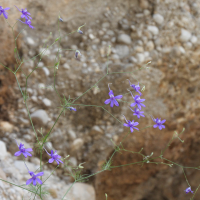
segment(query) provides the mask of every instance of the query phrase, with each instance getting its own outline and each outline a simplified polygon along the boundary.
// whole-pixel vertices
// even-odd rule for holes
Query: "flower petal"
[[[26,181],[26,185],[28,185],[34,180],[31,178]]]
[[[156,123],[153,127],[153,128],[157,128],[158,126]]]
[[[27,148],[26,151],[29,152],[33,151],[32,148]]]
[[[127,127],[129,127],[129,125],[125,123],[123,125]]]
[[[42,181],[38,178],[36,178],[36,181],[40,184],[42,184]]]
[[[15,153],[14,156],[20,156],[22,152],[20,151],[19,151]]]
[[[36,178],[38,176],[43,176],[44,174],[44,172],[38,172],[40,173],[36,174]]]
[[[131,133],[134,131],[132,127],[130,127]]]
[[[117,95],[119,96],[115,96],[115,99],[120,99],[124,96],[122,95]]]
[[[25,153],[23,153],[24,157],[27,158],[27,154]]]
[[[36,180],[33,180],[33,184],[35,187],[37,183]]]
[[[50,160],[49,158],[49,163],[53,163],[54,161],[54,159],[52,157]]]
[[[112,101],[111,99],[110,107],[113,107],[114,103],[113,99]]]
[[[113,99],[115,100],[113,100],[115,105],[118,106],[119,106],[119,102],[118,104],[117,100]]]
[[[132,107],[133,107],[137,104],[135,102],[130,105]]]
[[[112,99],[108,99],[103,103],[108,104],[109,104],[111,100]]]
[[[166,120],[162,120],[161,122],[162,124],[166,122]]]

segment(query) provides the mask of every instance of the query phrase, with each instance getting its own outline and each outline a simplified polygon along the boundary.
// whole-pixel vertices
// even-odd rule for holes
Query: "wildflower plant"
[[[61,39],[67,35],[61,36],[59,22],[65,23],[64,22],[59,16],[58,21],[59,37],[55,39],[51,45],[44,44],[43,50],[37,55],[30,59],[34,61],[37,57],[40,62],[47,50],[53,45],[58,44],[59,46],[53,67],[54,73],[54,79],[53,88],[56,96],[60,99],[61,103],[59,107],[60,108],[60,112],[57,118],[48,132],[44,134],[41,128],[40,135],[37,133],[29,111],[29,107],[27,103],[28,98],[27,87],[28,80],[31,74],[38,68],[39,62],[28,75],[24,74],[26,81],[25,90],[22,89],[18,79],[18,73],[24,73],[21,71],[22,64],[26,61],[20,56],[16,41],[14,50],[15,55],[16,67],[14,70],[6,66],[0,62],[0,64],[12,73],[15,77],[24,102],[24,105],[28,113],[28,115],[36,140],[35,149],[40,155],[40,168],[34,172],[29,170],[26,163],[27,157],[33,155],[29,153],[34,151],[30,148],[25,148],[24,144],[20,143],[18,146],[19,150],[13,156],[21,156],[27,169],[27,173],[31,176],[25,183],[25,185],[20,185],[1,179],[0,180],[25,190],[33,194],[33,200],[36,196],[41,199],[47,194],[44,188],[44,183],[48,185],[48,178],[61,166],[68,172],[64,174],[73,178],[74,182],[70,187],[63,195],[62,200],[63,200],[69,191],[76,182],[82,182],[86,181],[91,177],[97,174],[102,173],[107,170],[112,170],[113,168],[124,167],[129,165],[160,164],[172,167],[175,165],[181,167],[187,183],[189,187],[185,191],[186,193],[193,192],[185,174],[184,170],[188,166],[183,166],[167,159],[163,156],[166,150],[174,139],[178,138],[181,142],[185,142],[180,139],[180,135],[184,132],[184,128],[180,134],[176,133],[169,142],[164,150],[162,150],[160,155],[153,157],[153,152],[149,155],[145,155],[142,153],[143,147],[139,152],[135,152],[125,149],[123,143],[125,139],[127,139],[130,134],[134,134],[134,131],[141,131],[144,129],[152,127],[157,128],[161,130],[165,128],[164,124],[166,120],[162,120],[158,118],[152,118],[155,124],[140,129],[135,126],[139,125],[138,119],[142,120],[140,116],[144,117],[145,111],[141,111],[142,107],[146,106],[142,103],[146,99],[141,99],[143,88],[141,91],[138,81],[134,84],[129,81],[130,85],[136,93],[134,97],[131,91],[115,96],[113,91],[109,88],[109,92],[108,94],[110,98],[106,100],[102,98],[102,105],[94,105],[78,104],[76,101],[86,95],[91,89],[95,87],[108,76],[112,76],[114,74],[120,74],[124,73],[131,74],[136,71],[146,69],[146,65],[151,62],[136,70],[128,72],[110,72],[108,65],[106,67],[106,73],[93,85],[80,95],[72,99],[69,94],[68,100],[57,91],[55,78],[59,69],[60,59],[59,53],[61,50]],[[105,111],[112,117],[122,126],[128,127],[129,129],[125,129],[126,133],[125,137],[117,144],[114,143],[114,151],[108,160],[102,165],[101,170],[91,174],[83,174],[84,163],[80,163],[77,167],[71,167],[69,160],[66,159],[70,156],[63,158],[55,152],[52,148],[50,153],[45,149],[45,145],[50,138],[52,131],[59,120],[60,116],[63,114],[69,113],[72,111],[77,111],[73,114],[78,114],[79,110],[75,108],[78,106],[83,107],[97,107]],[[130,92],[133,99],[131,103],[123,101],[135,109],[128,112],[133,112],[133,117],[138,118],[127,120],[124,116],[126,123],[124,123],[107,110],[108,105],[114,109],[116,108],[113,106],[121,106],[118,102],[123,97],[130,94]],[[129,163],[118,166],[113,166],[113,158],[116,153],[122,153],[123,151],[142,156],[142,159],[135,163]],[[46,154],[50,157],[46,164],[50,165],[55,161],[57,164],[50,176],[43,180],[44,171],[43,170],[44,164],[42,163],[43,159],[43,154]],[[21,9],[17,8],[21,13],[21,18],[25,18],[25,22],[18,20],[32,28],[34,28],[31,24],[31,20],[30,13],[28,13],[27,9]],[[16,36],[13,30],[16,23],[13,26],[8,23],[8,14],[6,11],[10,9],[0,6],[0,16],[2,13],[6,21],[6,22],[12,30],[15,42],[21,32]],[[75,59],[80,59],[81,54],[79,50],[67,49],[75,52]],[[82,25],[76,30],[68,34],[77,33],[83,34],[81,28],[86,25]],[[198,186],[193,195],[192,200],[195,194],[199,187]],[[107,54],[107,58],[109,61],[109,54]],[[193,169],[200,169],[197,167],[193,167]]]

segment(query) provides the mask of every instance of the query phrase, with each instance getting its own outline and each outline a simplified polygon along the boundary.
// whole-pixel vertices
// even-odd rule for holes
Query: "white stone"
[[[66,69],[70,69],[70,65],[69,67],[68,63],[66,63],[62,66]]]
[[[44,67],[42,68],[46,76],[49,76],[50,74],[49,69],[46,67]]]
[[[76,135],[75,131],[74,131],[71,129],[69,129],[68,132],[68,134],[71,140],[72,138],[72,140],[76,139]]]
[[[27,37],[27,43],[30,45],[34,45],[35,43],[33,39],[29,37]]]
[[[95,39],[95,36],[91,33],[90,32],[89,37],[91,40]]]
[[[79,138],[78,138],[74,140],[72,146],[72,150],[75,151],[73,150],[78,150],[82,147],[84,143],[83,139]]]
[[[181,42],[185,42],[189,41],[191,37],[191,33],[188,31],[184,29],[181,29],[181,33],[180,38]]]
[[[118,55],[120,59],[121,59],[129,55],[129,47],[125,45],[117,45],[116,48],[116,52]]]
[[[120,43],[130,45],[131,43],[131,39],[129,35],[125,34],[122,34],[118,36],[117,41]]]
[[[197,38],[197,37],[193,35],[190,39],[190,40],[194,45],[196,43],[198,39]]]
[[[185,50],[181,45],[179,48],[181,53],[184,54],[185,54]]]
[[[144,62],[145,58],[144,54],[140,53],[136,53],[138,54],[136,55],[138,63],[140,64]]]
[[[150,25],[149,24],[148,29],[153,35],[158,35],[159,31],[159,30],[156,26],[152,26]]]
[[[72,188],[71,188],[66,196],[66,199],[77,200],[95,200],[95,191],[93,186],[85,183],[75,183]],[[70,186],[69,184],[68,189]]]
[[[144,51],[143,47],[141,46],[136,46],[135,49],[136,52],[139,53],[143,53]]]
[[[154,21],[158,24],[161,25],[164,21],[164,19],[162,15],[158,14],[154,14],[153,17]]]
[[[154,49],[154,45],[153,41],[148,41],[146,45],[146,47],[148,51],[152,51]]]
[[[46,125],[49,120],[49,118],[45,110],[39,109],[41,110],[38,110],[31,114],[32,121],[37,124],[40,125]]]
[[[6,144],[2,141],[0,139],[0,158],[5,158],[7,154]]]
[[[50,107],[51,105],[51,101],[49,99],[45,98],[42,100],[44,106],[46,107]]]
[[[13,125],[6,121],[1,121],[0,123],[0,127],[2,131],[7,132],[12,132],[14,127],[13,126]]]

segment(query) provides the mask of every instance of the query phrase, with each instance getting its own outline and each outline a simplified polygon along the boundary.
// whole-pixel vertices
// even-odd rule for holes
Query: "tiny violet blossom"
[[[131,90],[130,92],[135,102],[130,105],[132,107],[136,106],[136,104],[141,111],[141,106],[146,107],[145,105],[140,102],[142,102],[146,100],[144,99],[140,99],[140,96],[138,95],[137,94],[134,98],[133,96]]]
[[[75,53],[75,58],[79,60],[82,55],[79,50],[76,50]]]
[[[193,193],[193,190],[192,192],[191,187],[189,187],[185,190],[183,190],[187,193],[186,194],[190,192]]]
[[[158,127],[161,131],[163,127],[164,129],[165,127],[165,126],[161,124],[165,123],[166,120],[162,120],[161,122],[161,119],[156,118],[158,119],[156,119],[152,117],[152,120],[156,123],[153,127],[153,128],[157,128]]]
[[[131,133],[135,130],[133,129],[140,130],[134,126],[136,126],[140,123],[136,122],[135,123],[133,119],[132,121],[126,119],[125,116],[124,117],[126,121],[127,123],[128,124],[124,123],[124,126],[129,127],[131,132]]]
[[[136,107],[133,111],[130,107],[130,110],[134,112],[133,115],[135,115],[139,118],[141,117],[139,116],[146,117],[141,113],[144,113],[144,111],[141,111],[137,108]]]
[[[60,17],[59,16],[59,21],[64,22],[62,18]]]
[[[28,152],[32,152],[33,151],[32,148],[29,148],[25,149],[24,144],[20,143],[20,145],[17,144],[19,148],[20,151],[16,152],[14,155],[15,156],[20,156],[22,153],[25,157],[26,159],[27,157],[28,156],[32,157],[32,155]]]
[[[109,86],[108,84],[109,92],[110,93],[108,93],[110,97],[109,99],[108,99],[103,103],[108,104],[110,103],[110,107],[113,107],[115,104],[115,106],[119,106],[119,104],[116,99],[120,99],[124,96],[122,95],[114,96],[114,94],[112,90],[111,91]]]
[[[77,31],[78,33],[83,34],[83,31],[79,30],[84,26],[85,26],[85,24],[81,26],[77,29]]]
[[[28,15],[32,15],[27,11],[26,7],[25,9],[21,9],[21,11],[16,5],[15,7],[22,13],[21,18],[26,18],[28,20],[29,19],[33,19]]]
[[[30,19],[26,19],[26,21],[24,22],[18,19],[19,21],[23,23],[28,25],[30,28],[34,29],[34,28],[31,24],[31,20]]]
[[[68,107],[70,111],[76,111],[76,108],[70,107]]]
[[[8,7],[3,9],[2,5],[1,7],[0,5],[0,15],[3,14],[6,20],[8,17],[8,13],[4,10],[9,10],[11,8]]]
[[[134,90],[140,94],[141,97],[142,93],[140,91],[140,87],[138,82],[138,85],[135,85],[131,83],[129,79],[126,80],[128,80],[130,85]]]
[[[32,171],[29,171],[29,174],[33,177],[31,178],[26,181],[26,185],[28,185],[32,183],[33,181],[33,185],[36,186],[37,182],[38,182],[41,186],[42,182],[39,178],[36,178],[39,176],[43,176],[44,174],[44,172],[39,172],[39,173],[35,175]]]
[[[51,156],[50,160],[49,158],[49,163],[53,163],[55,160],[59,166],[60,163],[64,163],[58,158],[61,158],[61,156],[57,154],[57,151],[55,151],[55,154],[53,150],[51,150],[51,154],[49,154],[46,149],[45,150],[47,153],[47,154]]]

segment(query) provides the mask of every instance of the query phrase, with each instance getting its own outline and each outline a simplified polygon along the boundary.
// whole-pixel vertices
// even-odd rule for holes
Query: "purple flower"
[[[79,60],[80,60],[80,58],[82,55],[79,50],[76,50],[75,53],[75,58]]]
[[[189,187],[185,190],[183,190],[187,193],[186,194],[190,192],[193,193],[193,190],[192,192],[191,187]]]
[[[28,156],[32,157],[32,156],[29,152],[33,151],[32,148],[29,148],[25,149],[24,144],[20,143],[20,145],[17,144],[19,148],[20,151],[17,152],[13,155],[16,156],[20,156],[22,153],[25,157],[26,159],[27,157]]]
[[[49,154],[46,149],[45,150],[47,153],[47,154],[51,156],[50,160],[49,158],[49,163],[53,163],[55,160],[59,166],[60,163],[64,163],[58,158],[61,158],[61,156],[57,154],[57,151],[55,151],[55,154],[53,150],[51,150],[51,154]]]
[[[68,107],[70,111],[76,111],[76,108],[70,107]]]
[[[20,20],[18,20],[25,24],[27,24],[30,28],[34,29],[34,28],[31,24],[31,20],[30,19],[26,19],[26,21],[24,22]]]
[[[29,19],[33,19],[28,15],[32,15],[28,12],[27,11],[26,7],[25,9],[21,9],[21,11],[16,5],[15,7],[22,13],[21,18],[25,18],[24,17],[28,20]]]
[[[158,119],[156,119],[152,117],[152,119],[156,124],[152,127],[157,128],[158,127],[161,131],[163,127],[164,129],[165,127],[165,126],[161,124],[165,123],[166,120],[162,120],[161,122],[161,119],[156,118]]]
[[[59,19],[59,21],[63,22],[63,20],[60,16]]]
[[[141,111],[137,108],[134,109],[134,112],[131,108],[129,109],[135,113],[132,114],[135,115],[139,118],[141,117],[139,116],[146,117],[141,113],[144,113],[144,111]]]
[[[125,117],[124,115],[125,120],[126,120],[127,124],[125,123],[124,122],[124,126],[129,127],[130,127],[131,132],[135,131],[134,130],[134,129],[139,130],[139,129],[133,126],[137,126],[139,123],[138,122],[134,122],[134,120],[130,121],[130,120],[127,121]]]
[[[44,174],[44,172],[39,172],[39,173],[35,175],[33,172],[29,171],[29,174],[33,177],[31,178],[26,181],[26,185],[28,185],[32,183],[33,181],[33,185],[36,186],[37,182],[40,184],[42,184],[42,181],[38,178],[36,177],[41,176],[45,175]]]
[[[126,80],[128,80],[130,85],[134,90],[140,94],[141,97],[142,93],[138,90],[140,90],[139,82],[138,85],[131,84],[130,80],[128,79]]]
[[[109,96],[111,97],[104,102],[105,104],[109,104],[110,102],[110,107],[113,107],[113,105],[118,106],[119,106],[119,104],[116,99],[121,99],[123,96],[122,95],[114,96],[114,94],[112,90],[110,90],[110,89],[110,87],[109,89],[110,91],[109,92]],[[109,86],[108,84],[108,88]]]
[[[141,106],[146,107],[145,105],[140,102],[142,102],[146,100],[144,99],[140,99],[140,96],[138,95],[137,94],[134,98],[133,96],[131,90],[130,92],[135,102],[130,105],[132,107],[134,107],[136,104],[141,111]]]
[[[0,15],[3,14],[6,20],[8,17],[8,13],[4,10],[9,10],[11,8],[8,7],[4,9],[2,8],[4,7],[0,6]]]
[[[79,30],[77,30],[78,33],[83,34],[83,31]]]

